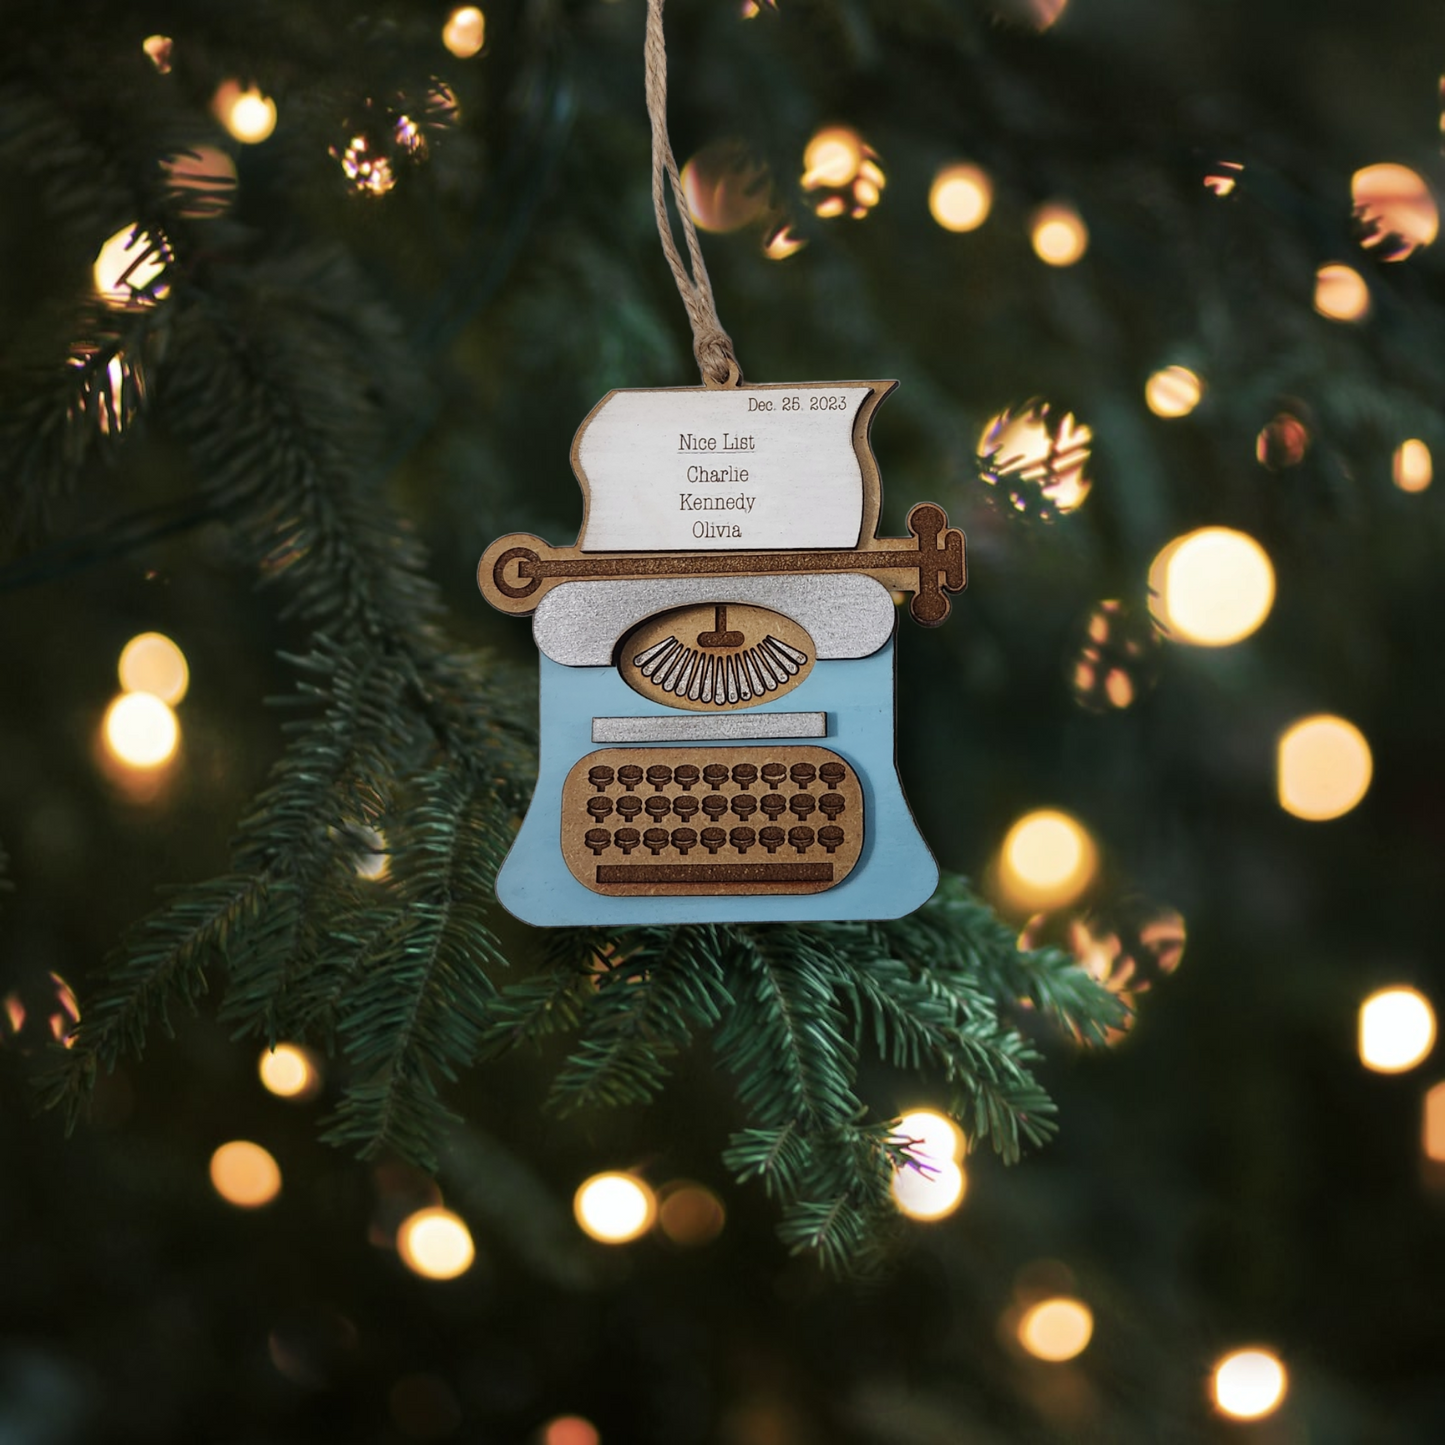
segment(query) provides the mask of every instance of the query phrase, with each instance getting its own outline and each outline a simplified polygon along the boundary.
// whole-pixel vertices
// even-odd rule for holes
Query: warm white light
[[[155,768],[165,763],[175,754],[179,741],[179,725],[174,713],[164,701],[148,693],[134,692],[120,695],[108,707],[103,724],[103,735],[107,748],[118,761],[136,769]]]
[[[1425,1098],[1423,1120],[1423,1147],[1427,1158],[1435,1162],[1445,1162],[1445,1081],[1431,1087]]]
[[[1000,881],[1009,901],[1034,909],[1059,908],[1073,901],[1089,886],[1097,867],[1097,852],[1089,833],[1072,817],[1056,810],[1040,810],[1023,816],[1011,827],[1004,841],[1000,863]]]
[[[766,258],[773,260],[783,260],[797,253],[807,244],[806,239],[797,236],[788,224],[783,224],[767,236],[763,244],[763,253]]]
[[[189,677],[187,662],[181,650],[171,639],[160,633],[151,632],[134,636],[126,645],[119,658],[118,673],[121,686],[128,692],[148,693],[173,706],[183,699],[188,689]]]
[[[173,43],[172,38],[159,34],[154,34],[147,37],[142,44],[143,50],[160,74],[167,74],[171,71]]]
[[[1277,784],[1280,804],[1286,811],[1304,820],[1321,821],[1337,818],[1353,809],[1364,797],[1372,780],[1373,762],[1368,742],[1358,728],[1343,718],[1321,714],[1297,721],[1280,736],[1277,748]]]
[[[258,1066],[259,1077],[267,1090],[278,1097],[303,1099],[314,1095],[320,1083],[319,1073],[307,1051],[290,1044],[278,1044],[274,1050],[267,1050],[260,1055]]]
[[[914,1110],[902,1116],[893,1137],[898,1140],[913,1140],[912,1153],[934,1160],[949,1159],[961,1163],[965,1150],[965,1142],[962,1132],[952,1120],[934,1110]]]
[[[1149,376],[1145,389],[1146,404],[1154,414],[1163,418],[1178,418],[1188,415],[1196,408],[1203,394],[1203,382],[1193,371],[1183,366],[1169,366]]]
[[[719,1235],[725,1226],[726,1214],[723,1203],[713,1191],[700,1184],[682,1182],[670,1186],[664,1193],[658,1208],[658,1225],[663,1235],[673,1243],[683,1247],[698,1247],[709,1243]]]
[[[928,1159],[923,1167],[905,1166],[895,1172],[891,1185],[891,1193],[896,1206],[905,1216],[922,1221],[938,1220],[952,1214],[963,1201],[967,1188],[967,1178],[962,1168],[951,1159]]]
[[[1237,642],[1253,633],[1269,614],[1275,595],[1274,569],[1262,547],[1248,535],[1222,527],[1208,527],[1178,538],[1159,553],[1151,567],[1149,582],[1151,594],[1150,610],[1155,621],[1170,639],[1205,646],[1223,646]]]
[[[1051,266],[1064,267],[1074,264],[1086,253],[1089,238],[1088,231],[1083,220],[1072,207],[1060,202],[1040,207],[1034,214],[1031,225],[1031,237],[1033,248],[1040,259]]]
[[[943,167],[937,172],[930,191],[929,208],[934,220],[945,229],[954,232],[969,232],[981,226],[989,215],[992,201],[992,184],[987,174],[975,165],[959,163]]]
[[[1235,1351],[1221,1359],[1215,1367],[1212,1385],[1215,1402],[1220,1412],[1238,1419],[1258,1419],[1273,1412],[1285,1397],[1288,1379],[1283,1365],[1273,1352],[1261,1348]]]
[[[475,1258],[474,1244],[466,1224],[454,1213],[439,1205],[417,1211],[404,1220],[397,1233],[397,1250],[404,1264],[416,1274],[428,1279],[447,1280],[457,1278],[470,1268]]]
[[[237,140],[246,144],[257,144],[267,139],[275,128],[277,113],[274,101],[256,88],[244,89],[233,79],[220,85],[212,98],[212,110],[226,130]]]
[[[846,127],[829,127],[816,133],[805,148],[802,187],[807,190],[825,187],[837,189],[849,185],[859,173],[865,150],[862,140],[855,131]]]
[[[581,1228],[594,1239],[609,1244],[627,1243],[641,1236],[651,1227],[656,1211],[656,1200],[651,1188],[635,1176],[619,1172],[606,1172],[589,1178],[577,1190],[574,1199],[574,1214]]]
[[[1366,167],[1353,174],[1351,187],[1355,210],[1366,231],[1362,244],[1387,261],[1403,260],[1420,247],[1430,245],[1436,238],[1439,228],[1439,208],[1420,174],[1403,165],[1386,163]]]
[[[169,285],[161,279],[171,258],[166,247],[155,242],[147,232],[128,226],[118,231],[103,244],[93,264],[92,275],[95,292],[105,305],[114,309],[123,309],[153,305],[169,293]]]
[[[1426,443],[1418,439],[1407,439],[1394,452],[1392,472],[1395,484],[1400,490],[1410,493],[1418,493],[1429,487],[1433,478],[1433,469],[1431,453]]]
[[[1364,279],[1351,267],[1341,264],[1331,264],[1319,268],[1316,274],[1314,305],[1317,312],[1330,319],[1349,322],[1362,319],[1370,310],[1370,294]]]
[[[235,1140],[222,1145],[213,1153],[210,1163],[210,1180],[217,1193],[230,1204],[240,1208],[258,1208],[271,1202],[281,1190],[281,1172],[273,1156],[261,1146],[249,1141]]]
[[[1093,1331],[1093,1316],[1088,1306],[1078,1299],[1060,1296],[1044,1300],[1030,1307],[1018,1322],[1018,1338],[1025,1349],[1037,1358],[1050,1362],[1063,1362],[1077,1357],[1089,1344]]]
[[[1400,1073],[1415,1067],[1430,1053],[1435,1039],[1436,1023],[1433,1008],[1425,997],[1413,988],[1398,986],[1376,991],[1360,1006],[1358,1028],[1359,1052],[1362,1063],[1373,1072]]]
[[[477,54],[483,47],[485,39],[485,17],[482,10],[474,6],[464,6],[453,11],[446,22],[442,34],[443,45],[457,58],[469,58]]]

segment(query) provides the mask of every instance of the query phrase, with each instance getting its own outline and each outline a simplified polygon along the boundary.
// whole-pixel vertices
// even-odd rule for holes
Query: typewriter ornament
[[[517,533],[489,545],[478,566],[478,586],[490,604],[511,615],[531,614],[540,658],[540,755],[537,791],[496,883],[499,901],[524,922],[546,925],[881,919],[909,913],[932,895],[939,873],[904,798],[895,763],[894,654],[899,592],[920,624],[940,625],[965,581],[964,537],[932,503],[912,508],[906,538],[878,538],[881,483],[868,440],[873,415],[896,381],[858,381],[612,391],[585,418],[572,445],[571,460],[584,496],[584,518],[576,545],[558,548]]]

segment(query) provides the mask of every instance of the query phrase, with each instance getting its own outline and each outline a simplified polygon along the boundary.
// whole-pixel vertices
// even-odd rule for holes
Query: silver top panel
[[[677,713],[661,716],[593,717],[592,722],[592,742],[597,743],[636,743],[767,740],[827,737],[826,714],[822,712],[788,712],[740,711],[723,714]]]
[[[805,574],[795,575],[575,581],[557,586],[542,599],[533,616],[533,633],[538,648],[554,661],[568,666],[609,666],[618,640],[641,621],[662,611],[697,604],[750,604],[778,611],[802,626],[813,639],[819,660],[861,658],[874,654],[892,635],[897,613],[891,594],[877,579],[861,574]]]

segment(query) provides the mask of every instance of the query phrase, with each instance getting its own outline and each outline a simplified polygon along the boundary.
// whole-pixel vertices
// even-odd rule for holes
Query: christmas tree
[[[1440,277],[1436,240],[1444,34],[1423,0],[1386,10],[1075,0],[676,0],[668,19],[671,136],[722,314],[749,381],[898,377],[873,431],[888,533],[926,496],[968,532],[970,580],[947,629],[900,628],[899,767],[945,880],[925,907],[894,922],[528,929],[497,907],[493,884],[536,777],[535,655],[527,629],[477,598],[476,556],[509,530],[569,541],[581,509],[567,450],[578,423],[609,388],[697,384],[686,318],[657,243],[639,0],[442,5],[47,6],[12,0],[0,73],[5,349],[0,408],[6,687],[0,694],[0,1072],[5,1329],[0,1336],[0,1435],[24,1441],[324,1439],[908,1445],[950,1441],[1420,1440],[1445,1428],[1434,1372],[1445,1093],[1428,1074],[1438,717]]]

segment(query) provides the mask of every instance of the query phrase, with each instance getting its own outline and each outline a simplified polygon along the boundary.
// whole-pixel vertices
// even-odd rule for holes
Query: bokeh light
[[[1129,996],[1146,991],[1179,968],[1188,938],[1184,917],[1177,909],[1137,894],[1113,900],[1085,918],[1071,919],[1067,928],[1069,949],[1084,969],[1113,992]]]
[[[1082,218],[1074,208],[1064,203],[1054,202],[1041,207],[1035,211],[1030,224],[1031,243],[1037,256],[1047,264],[1054,267],[1066,267],[1076,263],[1086,253],[1089,240],[1088,230]]]
[[[273,100],[256,88],[243,88],[236,80],[227,80],[218,87],[212,98],[212,110],[222,125],[234,139],[245,144],[258,144],[266,140],[274,130],[277,118],[277,109]]]
[[[213,219],[225,213],[233,204],[238,180],[235,164],[230,155],[214,146],[201,145],[163,157],[160,163],[171,200],[180,215],[188,219],[201,220]]]
[[[170,707],[159,698],[144,692],[123,693],[113,700],[105,714],[102,733],[107,749],[116,760],[129,767],[137,769],[154,769],[168,762],[178,749],[180,732],[178,722]]]
[[[555,1417],[543,1426],[537,1437],[538,1445],[600,1445],[601,1437],[595,1426],[586,1418],[575,1415]]]
[[[396,1240],[398,1254],[407,1268],[421,1277],[436,1280],[452,1280],[469,1271],[475,1259],[475,1249],[471,1234],[463,1220],[450,1210],[440,1206],[433,1206],[416,1211],[407,1217],[398,1229]]]
[[[1256,457],[1260,464],[1273,471],[1279,471],[1299,464],[1307,453],[1311,440],[1309,429],[1300,418],[1289,412],[1281,412],[1262,428],[1256,438]]]
[[[1317,272],[1313,306],[1318,313],[1330,319],[1351,322],[1363,319],[1370,310],[1370,293],[1362,276],[1354,269],[1346,265],[1335,263],[1320,267]]]
[[[304,1100],[315,1096],[321,1085],[320,1069],[310,1052],[296,1045],[283,1043],[259,1055],[258,1074],[263,1085],[273,1095],[286,1099]]]
[[[396,173],[387,156],[379,150],[365,134],[354,134],[344,148],[333,147],[331,153],[339,160],[342,171],[352,190],[361,195],[381,196],[393,189],[396,184]]]
[[[784,223],[773,230],[765,237],[762,248],[764,256],[771,260],[783,260],[795,254],[806,246],[807,240],[796,235],[790,224]]]
[[[750,155],[745,146],[736,141],[723,141],[704,147],[683,166],[680,179],[690,214],[699,227],[709,232],[726,233],[740,229],[759,218],[768,206],[769,181],[767,168]]]
[[[956,163],[941,167],[936,174],[930,190],[929,207],[932,217],[941,227],[952,232],[969,232],[981,226],[989,215],[992,203],[993,188],[989,177],[979,166],[965,163]]]
[[[1071,412],[1057,418],[1050,404],[1036,398],[1020,408],[1006,410],[989,420],[977,445],[981,481],[1000,495],[1011,512],[1048,522],[1079,509],[1093,486],[1085,470],[1090,458],[1091,428],[1078,422]]]
[[[1039,1301],[1025,1311],[1018,1323],[1018,1340],[1028,1353],[1041,1360],[1057,1363],[1074,1359],[1086,1349],[1093,1335],[1093,1315],[1088,1306],[1076,1298],[1061,1296]]]
[[[1372,779],[1373,765],[1369,744],[1358,728],[1341,717],[1324,714],[1303,718],[1289,727],[1279,738],[1277,749],[1277,774],[1278,796],[1281,806],[1294,816],[1311,821],[1323,821],[1340,817],[1355,807],[1364,797]]]
[[[656,1198],[651,1188],[636,1176],[622,1172],[610,1171],[590,1177],[577,1190],[574,1199],[574,1213],[579,1226],[593,1239],[610,1244],[623,1244],[639,1238],[651,1227],[656,1214]]]
[[[30,976],[0,998],[0,1045],[15,1045],[21,1053],[26,1053],[59,1043],[68,1049],[74,1045],[76,1027],[80,1021],[80,1009],[75,993],[62,976],[52,971],[39,976]]]
[[[1287,1376],[1283,1364],[1271,1350],[1252,1348],[1232,1352],[1218,1361],[1213,1372],[1212,1393],[1217,1408],[1223,1413],[1236,1419],[1251,1420],[1262,1418],[1278,1408],[1287,1391]]]
[[[1085,710],[1102,714],[1127,708],[1154,682],[1159,643],[1155,629],[1117,598],[1102,601],[1092,610],[1086,625],[1084,638],[1070,666],[1069,681],[1075,701]]]
[[[127,226],[118,231],[103,244],[92,266],[92,278],[96,294],[105,305],[113,309],[128,309],[153,305],[169,293],[170,287],[163,277],[171,258],[167,245],[153,239],[150,234],[133,226]]]
[[[1000,884],[1009,903],[1033,909],[1060,908],[1074,901],[1087,889],[1097,870],[1097,849],[1087,830],[1072,816],[1057,810],[1037,810],[1018,819],[1009,830],[1002,846],[999,869]]]
[[[1416,249],[1432,244],[1439,232],[1439,213],[1437,205],[1426,183],[1418,173],[1403,165],[1384,163],[1365,167],[1354,174],[1351,183],[1354,211],[1363,229],[1362,246],[1375,251],[1380,259],[1391,262],[1407,259]]]
[[[951,1119],[933,1110],[921,1109],[903,1115],[890,1138],[896,1143],[909,1143],[909,1153],[921,1162],[922,1167],[905,1166],[896,1170],[890,1186],[896,1208],[907,1217],[922,1221],[940,1220],[955,1212],[967,1193],[967,1176],[962,1166],[966,1143],[962,1132]]]
[[[1433,1162],[1445,1162],[1445,1080],[1432,1086],[1425,1096],[1423,1114],[1423,1147],[1426,1157]]]
[[[269,1204],[280,1192],[282,1181],[280,1169],[274,1157],[260,1145],[244,1140],[233,1140],[215,1149],[210,1161],[210,1180],[217,1193],[227,1202],[239,1208],[252,1209]]]
[[[831,126],[818,131],[809,141],[804,151],[804,170],[800,184],[804,191],[816,194],[813,204],[816,214],[824,219],[846,214],[861,219],[879,202],[886,180],[878,155],[855,130],[844,126]]]
[[[1395,451],[1392,464],[1392,472],[1394,483],[1399,489],[1408,493],[1422,492],[1429,487],[1433,479],[1433,466],[1431,453],[1426,443],[1418,439],[1406,439]]]
[[[658,1228],[670,1242],[684,1248],[700,1247],[717,1238],[725,1226],[726,1214],[723,1203],[715,1193],[704,1185],[684,1181],[674,1183],[662,1191],[658,1211]]]
[[[1146,382],[1145,397],[1149,410],[1161,418],[1180,418],[1188,415],[1198,406],[1203,394],[1204,387],[1199,375],[1183,365],[1172,365],[1153,373]]]
[[[445,47],[455,57],[463,59],[474,57],[483,47],[485,42],[485,17],[483,11],[475,6],[463,6],[451,12],[442,30],[442,40]]]
[[[171,639],[158,632],[148,632],[133,637],[121,651],[118,666],[118,675],[121,686],[128,692],[148,693],[173,706],[179,703],[186,695],[189,683],[188,665],[183,652]]]
[[[159,74],[168,74],[172,67],[173,41],[171,37],[153,33],[142,42],[142,48]]]
[[[1361,1062],[1370,1070],[1381,1073],[1400,1073],[1415,1067],[1427,1057],[1433,1047],[1436,1033],[1435,1015],[1429,1000],[1415,989],[1405,986],[1393,986],[1373,992],[1360,1006],[1358,1021],[1358,1046]]]
[[[1156,556],[1149,573],[1150,611],[1155,622],[1169,639],[1201,646],[1224,646],[1239,642],[1256,631],[1270,613],[1275,595],[1275,574],[1267,553],[1251,536],[1225,527],[1207,527],[1175,539]]]
[[[1227,160],[1218,162],[1204,177],[1203,184],[1214,195],[1221,198],[1229,196],[1236,190],[1239,179],[1245,168],[1242,163]]]

